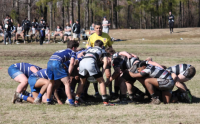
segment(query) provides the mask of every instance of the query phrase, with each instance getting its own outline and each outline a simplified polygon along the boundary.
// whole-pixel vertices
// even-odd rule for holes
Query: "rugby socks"
[[[108,96],[106,95],[102,95],[103,102],[108,102]]]
[[[120,95],[118,94],[120,89],[118,86],[114,86],[115,94],[116,96]]]
[[[24,91],[23,94],[24,95],[31,97],[32,97],[34,96],[30,93],[26,91]]]
[[[68,99],[69,103],[72,105],[74,105],[74,100],[72,99]]]
[[[50,103],[51,101],[51,99],[47,99],[47,103]]]
[[[79,100],[79,96],[76,96],[75,99],[75,104],[78,104]]]
[[[40,93],[39,93],[37,97],[39,99],[41,99],[43,95]]]
[[[21,94],[19,94],[19,98],[24,100],[27,101],[28,96]]]
[[[150,95],[152,96],[150,97],[154,98],[158,98],[159,97],[154,94],[154,93]]]
[[[109,94],[112,95],[112,81],[109,85]]]
[[[95,95],[98,91],[99,94],[98,87],[98,83],[93,83],[93,84],[95,91]]]

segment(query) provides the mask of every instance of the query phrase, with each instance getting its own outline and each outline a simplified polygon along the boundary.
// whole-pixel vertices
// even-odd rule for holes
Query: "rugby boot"
[[[19,93],[15,91],[14,95],[12,99],[12,101],[13,105],[15,103],[17,99],[20,99],[19,96],[20,93]]]
[[[105,102],[103,102],[104,106],[114,106],[116,105],[111,103]]]
[[[56,104],[52,101],[45,103],[48,105],[54,105]]]
[[[159,105],[161,102],[158,97],[151,98],[152,101],[149,103],[152,104]]]
[[[41,104],[41,99],[37,98],[34,100],[34,104]]]
[[[73,107],[75,107],[75,104],[70,102],[69,102],[68,98],[65,103]]]
[[[183,98],[185,101],[187,103],[192,103],[192,96],[189,90],[187,90],[184,94],[183,92],[183,97],[185,98]]]

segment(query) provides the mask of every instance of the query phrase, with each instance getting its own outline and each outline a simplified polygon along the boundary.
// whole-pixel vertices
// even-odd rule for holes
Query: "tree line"
[[[22,21],[26,16],[31,20],[36,17],[39,21],[40,16],[44,18],[51,28],[55,28],[59,24],[62,28],[68,22],[74,23],[78,19],[82,28],[88,29],[93,22],[101,21],[105,15],[111,24],[110,28],[116,29],[121,28],[147,29],[160,28],[168,28],[168,14],[170,10],[175,17],[175,27],[200,27],[200,0],[0,0],[0,11],[1,15],[0,18],[2,21],[6,14],[9,14],[13,19],[15,23]]]

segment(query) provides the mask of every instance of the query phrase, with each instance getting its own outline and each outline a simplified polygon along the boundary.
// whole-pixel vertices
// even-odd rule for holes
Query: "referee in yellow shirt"
[[[96,22],[94,27],[95,33],[92,34],[89,38],[86,45],[86,49],[88,47],[94,47],[94,44],[96,40],[100,40],[104,43],[104,47],[106,48],[108,47],[112,47],[113,42],[111,40],[110,36],[106,33],[102,32],[102,23],[100,22],[97,23]],[[99,95],[98,87],[98,83],[93,83],[95,91],[95,97],[98,97]],[[111,67],[107,67],[107,70],[106,68],[105,72],[109,72],[109,75],[106,75],[107,79],[108,81],[108,79],[111,75]],[[110,96],[114,95],[112,93],[112,84],[111,82],[109,86],[109,90]]]
[[[96,40],[101,40],[104,44],[105,49],[107,47],[112,47],[113,42],[111,40],[110,36],[106,33],[102,32],[102,25],[99,21],[98,23],[96,23],[94,27],[95,33],[92,34],[89,38],[87,42],[86,47],[90,46],[93,47],[94,47],[94,44]]]

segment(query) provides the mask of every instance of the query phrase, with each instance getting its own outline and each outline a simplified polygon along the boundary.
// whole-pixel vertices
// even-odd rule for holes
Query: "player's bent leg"
[[[70,83],[70,78],[68,76],[61,79],[61,80],[65,86],[65,92],[67,96],[69,104],[70,105],[74,105],[74,101],[73,101],[71,93],[70,85],[71,81]]]
[[[159,85],[157,79],[155,78],[146,78],[144,82],[146,87],[150,94],[152,98],[151,97],[152,100],[150,104],[157,104],[157,105],[161,103],[158,96],[156,95],[154,91],[154,87],[158,88],[159,90]]]
[[[50,100],[53,89],[54,84],[54,80],[49,80],[49,84],[47,88],[47,105],[51,105],[52,103],[51,98]]]
[[[80,96],[83,91],[86,80],[86,78],[80,78],[80,82],[77,89],[75,100],[75,104],[78,105],[79,105]]]
[[[28,81],[27,77],[23,74],[21,74],[14,78],[15,81],[20,83],[17,88],[16,92],[21,93],[24,89],[25,88],[27,87]]]
[[[170,103],[170,101],[172,94],[170,91],[162,91],[162,98],[164,103]]]

